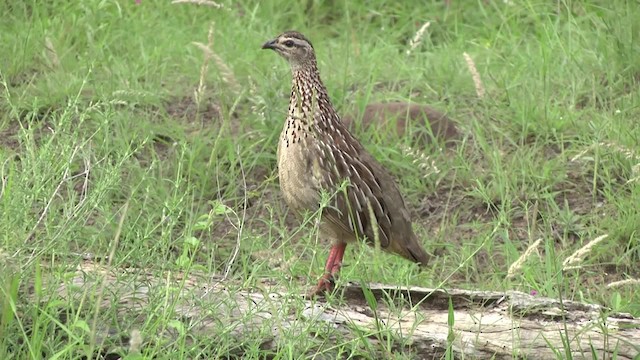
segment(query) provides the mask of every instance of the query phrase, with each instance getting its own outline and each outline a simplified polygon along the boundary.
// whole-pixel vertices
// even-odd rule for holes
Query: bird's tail
[[[405,247],[407,253],[410,257],[406,258],[419,264],[419,266],[424,267],[428,265],[431,255],[427,253],[423,246],[421,244],[418,237],[414,233],[409,242],[408,240]]]

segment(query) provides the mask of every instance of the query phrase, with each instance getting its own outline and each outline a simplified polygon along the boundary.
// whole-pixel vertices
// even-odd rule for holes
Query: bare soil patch
[[[20,146],[20,142],[17,135],[20,130],[20,126],[18,122],[13,121],[9,121],[7,125],[4,129],[0,130],[0,148],[6,149],[16,152]]]
[[[196,119],[200,121],[198,124],[203,127],[210,126],[221,119],[222,115],[220,106],[210,99],[204,100],[201,104],[197,104],[194,100],[193,96],[184,96],[184,97],[171,100],[165,104],[165,108],[169,116],[182,122],[190,124],[196,123]]]

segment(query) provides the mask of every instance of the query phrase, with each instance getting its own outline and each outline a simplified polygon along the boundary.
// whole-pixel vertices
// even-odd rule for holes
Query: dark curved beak
[[[275,49],[276,47],[276,39],[268,41],[262,45],[262,49]]]

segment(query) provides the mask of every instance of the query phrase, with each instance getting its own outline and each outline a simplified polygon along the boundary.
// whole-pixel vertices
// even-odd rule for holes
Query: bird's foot
[[[333,291],[335,287],[335,282],[332,274],[327,273],[319,280],[318,285],[309,291],[305,296],[306,299],[312,299],[317,297],[322,296]]]

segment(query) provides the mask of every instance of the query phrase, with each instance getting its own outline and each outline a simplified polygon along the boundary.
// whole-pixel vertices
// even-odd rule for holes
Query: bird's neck
[[[301,141],[304,145],[308,141],[324,141],[344,149],[348,149],[352,153],[357,153],[361,147],[358,141],[352,137],[341,121],[329,98],[326,88],[321,80],[316,64],[314,62],[302,67],[293,68],[292,92],[289,107],[288,117],[283,130],[282,145],[286,148]]]
[[[337,115],[328,95],[327,90],[320,77],[316,62],[314,61],[292,68],[292,91],[289,106],[289,121],[298,122],[308,126],[313,124],[318,125],[325,121],[334,120]]]

